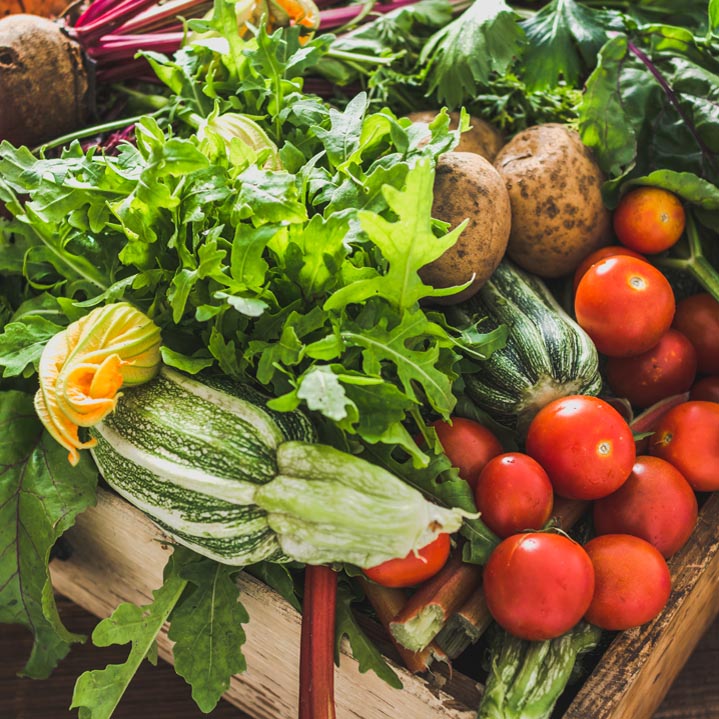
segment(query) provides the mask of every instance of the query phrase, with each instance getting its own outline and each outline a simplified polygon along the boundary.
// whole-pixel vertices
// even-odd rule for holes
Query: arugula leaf
[[[368,278],[361,278],[336,291],[325,303],[324,308],[328,310],[337,310],[351,303],[360,303],[372,297],[383,297],[400,310],[408,309],[423,297],[452,294],[462,288],[436,289],[423,283],[418,274],[420,268],[436,259],[456,242],[466,223],[462,224],[441,238],[435,237],[432,231],[431,215],[434,178],[434,170],[428,160],[419,160],[408,175],[405,188],[400,190],[389,185],[384,185],[384,196],[398,219],[392,222],[371,211],[360,211],[359,218],[362,228],[382,253],[388,264],[387,272]]]
[[[129,684],[144,659],[148,658],[153,662],[156,655],[156,639],[189,582],[181,574],[183,565],[197,556],[183,548],[176,548],[170,558],[164,572],[163,585],[153,592],[153,602],[142,607],[127,603],[120,604],[111,616],[101,621],[93,631],[92,640],[96,647],[105,647],[117,644],[132,644],[127,659],[123,664],[110,664],[103,669],[84,672],[76,682],[70,708],[79,708],[79,719],[110,719]]]
[[[15,391],[0,392],[0,623],[17,624],[28,627],[35,634],[32,653],[23,671],[24,676],[44,679],[67,653],[71,643],[81,641],[82,637],[71,633],[62,625],[54,601],[48,570],[50,551],[59,537],[74,523],[76,516],[94,503],[97,473],[90,459],[84,456],[74,469],[67,460],[66,451],[45,432],[35,413],[31,396]]]
[[[428,93],[435,93],[437,100],[453,109],[475,95],[479,85],[488,85],[492,73],[504,74],[524,47],[524,32],[517,22],[514,10],[502,0],[476,0],[467,10],[451,23],[434,34],[427,42],[419,58],[420,64],[427,67]]]
[[[343,637],[347,638],[354,658],[358,663],[360,674],[371,670],[390,686],[396,689],[402,689],[403,685],[397,674],[386,662],[381,653],[360,627],[351,609],[351,603],[357,599],[344,582],[339,582],[337,593],[335,631],[336,635],[335,662],[339,663],[339,655]]]
[[[240,649],[246,638],[242,625],[250,620],[244,606],[238,601],[239,591],[235,578],[240,568],[221,564],[198,556],[197,561],[186,564],[179,573],[195,587],[187,589],[170,615],[170,628],[168,636],[174,642],[173,651],[175,671],[192,686],[192,696],[198,707],[205,713],[211,712],[229,686],[231,676],[246,670],[246,661]]]
[[[617,13],[586,7],[573,0],[553,0],[535,14],[520,23],[526,34],[527,45],[522,59],[524,80],[530,90],[556,87],[561,81],[575,87],[595,65],[597,53],[608,39],[608,32],[618,17]]]
[[[38,315],[29,315],[19,320],[11,322],[4,327],[4,331],[0,335],[0,367],[4,367],[2,377],[11,377],[26,374],[26,368],[31,364],[31,371],[36,370],[44,347],[51,337],[61,331],[64,327]]]
[[[265,584],[273,589],[288,602],[291,606],[299,612],[303,611],[301,602],[298,596],[295,580],[287,564],[280,564],[273,562],[263,561],[245,568],[246,572],[259,579]],[[302,565],[289,565],[298,567]]]

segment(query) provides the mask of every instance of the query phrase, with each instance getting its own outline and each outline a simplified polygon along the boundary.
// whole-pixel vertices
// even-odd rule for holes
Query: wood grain
[[[648,639],[641,633],[620,635],[607,656],[613,668],[603,661],[592,678],[591,687],[580,692],[571,709],[581,719],[649,719],[719,719],[719,622],[710,623],[717,606],[718,500],[705,505],[695,541],[674,561],[675,592],[669,614],[652,626]],[[58,584],[75,597],[86,596],[106,615],[121,598],[145,602],[152,587],[146,584],[148,571],[157,584],[168,550],[157,538],[156,529],[125,504],[111,506],[111,522],[101,508],[109,509],[102,498],[99,515],[94,509],[73,532],[74,560],[52,565]],[[0,695],[3,699],[2,719],[60,719],[77,715],[68,710],[74,679],[84,670],[123,660],[126,653],[124,646],[99,649],[88,644],[75,647],[53,676],[42,683],[14,677],[29,653],[31,643],[28,633],[18,627],[1,627],[0,632]],[[296,686],[296,671],[293,665],[297,645],[290,639],[275,636],[261,607],[278,598],[265,596],[263,587],[250,578],[243,590],[252,619],[248,627],[248,662],[251,670],[270,673],[259,682],[268,687],[254,698],[237,695],[256,692],[257,675],[244,678],[247,683],[233,686],[234,693],[211,713],[212,718],[261,719],[294,716],[292,700],[280,700],[277,695],[292,696]],[[164,661],[155,667],[145,663],[118,709],[115,719],[198,719],[201,715],[190,698],[189,688]],[[418,699],[413,679],[403,692],[395,692],[380,685],[381,700],[344,689],[338,718],[374,719],[378,717],[474,716],[469,712],[452,705],[444,695],[445,706],[437,705],[437,693],[429,692],[435,703],[421,714],[405,707]],[[61,614],[71,630],[89,633],[97,620],[92,613],[61,596],[59,600]],[[466,683],[462,686],[465,707],[473,702]],[[635,646],[635,654],[624,655],[621,641]],[[342,656],[341,683],[351,658]],[[145,588],[128,597],[128,586],[140,587],[145,580]],[[691,653],[686,668],[679,674],[681,662]],[[663,703],[661,697],[679,672]],[[169,644],[163,643],[163,656],[169,656]],[[366,675],[349,677],[362,682]],[[135,552],[126,551],[130,541]],[[698,648],[691,652],[703,632]],[[420,703],[427,696],[419,692]],[[649,668],[636,669],[635,663]]]

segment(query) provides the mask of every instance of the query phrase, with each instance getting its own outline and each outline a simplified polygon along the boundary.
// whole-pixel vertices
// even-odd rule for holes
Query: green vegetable
[[[35,414],[31,395],[18,391],[9,390],[0,392],[0,430],[2,434],[0,445],[0,622],[25,626],[35,635],[32,653],[23,671],[24,676],[43,678],[49,675],[59,660],[65,656],[74,642],[82,641],[82,637],[68,631],[61,622],[55,603],[48,568],[50,552],[59,537],[74,524],[75,516],[93,504],[97,474],[87,456],[73,470],[67,462],[65,450],[53,440],[43,428]]]
[[[176,540],[198,552],[227,564],[244,565],[268,559],[284,561],[288,558],[307,563],[347,562],[364,568],[423,547],[439,533],[459,530],[465,512],[440,507],[426,501],[421,494],[382,468],[327,445],[313,444],[313,429],[300,413],[278,413],[268,409],[265,401],[248,388],[220,379],[205,383],[165,368],[157,380],[125,392],[114,413],[90,430],[98,442],[92,453],[108,484],[143,511]]]
[[[499,629],[494,642],[489,675],[478,711],[478,719],[549,719],[557,700],[571,678],[578,656],[596,647],[602,632],[595,626],[582,622],[564,635],[551,640],[536,642],[521,640]]]
[[[466,396],[499,423],[523,433],[536,412],[555,398],[573,394],[597,395],[601,388],[597,350],[588,336],[562,308],[543,282],[538,278],[521,270],[505,259],[479,293],[450,315],[450,320],[460,324],[487,318],[487,328],[505,324],[508,328],[507,344],[494,352],[477,370],[464,375]]]

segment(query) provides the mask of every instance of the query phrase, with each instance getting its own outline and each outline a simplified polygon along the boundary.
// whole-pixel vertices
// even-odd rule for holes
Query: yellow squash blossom
[[[79,450],[95,445],[95,440],[80,441],[79,428],[95,425],[115,409],[122,385],[131,386],[147,382],[158,373],[160,365],[160,330],[147,316],[127,303],[122,302],[97,308],[56,335],[48,342],[41,356],[39,367],[40,387],[35,397],[35,406],[37,414],[53,438],[69,450],[69,462],[75,466],[79,460]]]

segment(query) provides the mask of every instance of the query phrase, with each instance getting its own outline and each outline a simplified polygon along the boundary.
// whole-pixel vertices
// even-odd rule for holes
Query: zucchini
[[[107,484],[140,509],[178,543],[225,564],[246,565],[265,560],[313,563],[346,562],[365,568],[423,547],[439,533],[457,531],[465,513],[436,506],[391,473],[356,456],[316,443],[315,431],[307,418],[300,412],[279,413],[268,408],[265,397],[248,386],[230,382],[227,378],[193,378],[164,367],[153,381],[127,390],[120,398],[114,412],[89,430],[96,443],[91,452]]]
[[[459,308],[464,322],[473,323],[482,321],[481,327],[490,330],[504,324],[509,329],[505,346],[497,350],[473,372],[464,376],[466,396],[501,425],[517,431],[522,437],[535,414],[544,406],[556,398],[573,394],[598,395],[602,386],[597,349],[585,331],[566,313],[542,280],[520,269],[505,258],[478,293]]]

